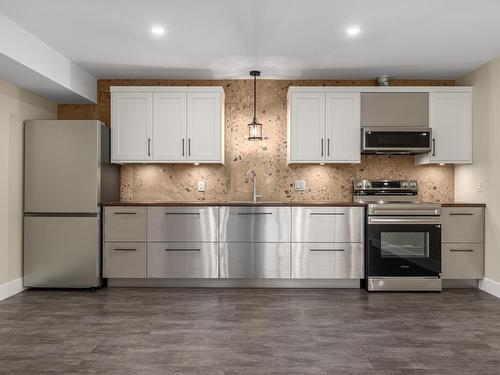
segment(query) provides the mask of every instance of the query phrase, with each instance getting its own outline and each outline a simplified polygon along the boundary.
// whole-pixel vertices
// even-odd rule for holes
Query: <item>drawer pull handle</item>
[[[201,250],[199,249],[194,249],[196,248],[188,249],[190,248],[182,249],[176,249],[173,248],[169,249],[165,249],[166,252],[198,252]]]
[[[116,212],[113,214],[118,215],[134,215],[138,213],[134,212]]]
[[[346,250],[344,249],[324,249],[319,248],[315,249],[310,249],[310,251],[317,252],[343,252]]]
[[[117,251],[123,252],[130,251],[137,251],[137,249],[133,248],[115,248],[112,250]]]
[[[239,215],[242,216],[261,215],[272,215],[272,213],[270,212],[241,212],[237,214]]]
[[[472,216],[475,214],[473,213],[450,213],[450,216]]]
[[[342,216],[346,214],[342,212],[341,212],[313,212],[309,214],[312,216]]]
[[[165,215],[200,215],[200,213],[198,212],[177,212],[179,213],[171,212],[166,212]]]
[[[453,252],[474,252],[474,250],[472,249],[451,249],[448,251]]]

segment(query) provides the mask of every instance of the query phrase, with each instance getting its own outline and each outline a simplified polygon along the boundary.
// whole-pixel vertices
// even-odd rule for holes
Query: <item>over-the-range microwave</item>
[[[362,153],[367,154],[420,154],[430,152],[433,148],[432,128],[414,128],[406,127],[363,127],[361,137]]]

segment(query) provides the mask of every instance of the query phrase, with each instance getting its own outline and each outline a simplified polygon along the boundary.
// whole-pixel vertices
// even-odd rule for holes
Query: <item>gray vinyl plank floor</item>
[[[469,289],[446,290],[442,293],[385,293],[369,294],[362,290],[316,289],[206,289],[112,288],[93,292],[81,291],[29,290],[0,302],[0,374],[202,374],[207,375],[248,374],[319,375],[334,374],[403,375],[442,374],[446,375],[473,374],[500,374],[500,300],[481,291]]]

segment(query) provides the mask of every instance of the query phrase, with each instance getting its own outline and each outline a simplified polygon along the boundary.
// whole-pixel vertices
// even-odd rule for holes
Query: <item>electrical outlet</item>
[[[304,180],[296,180],[294,183],[294,189],[297,191],[305,191],[306,189],[306,181]]]
[[[206,188],[206,181],[204,180],[199,180],[198,183],[198,192],[205,192]]]
[[[483,192],[484,188],[482,179],[481,181],[480,179],[477,184],[476,190],[478,191],[476,192]]]

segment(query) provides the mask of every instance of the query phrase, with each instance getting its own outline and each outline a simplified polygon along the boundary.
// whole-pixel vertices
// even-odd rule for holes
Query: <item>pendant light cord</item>
[[[256,122],[256,78],[258,77],[254,76],[254,122]]]

